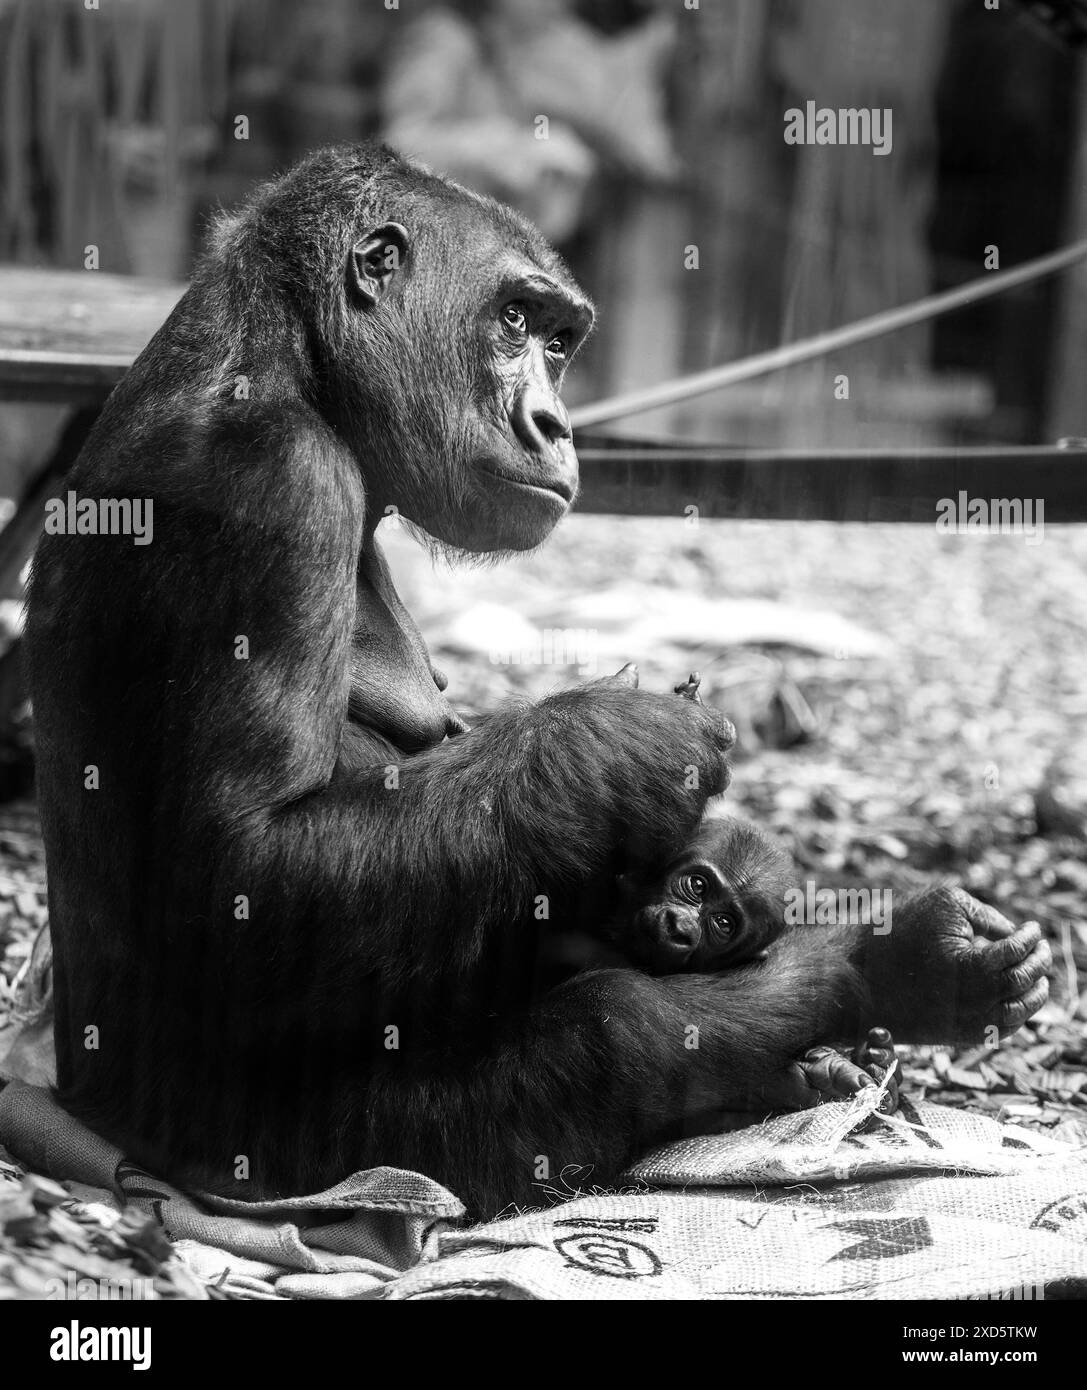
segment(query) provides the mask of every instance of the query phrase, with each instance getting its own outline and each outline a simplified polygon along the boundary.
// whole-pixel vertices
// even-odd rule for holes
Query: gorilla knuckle
[[[1008,968],[1005,972],[1004,979],[1006,986],[1018,991],[1025,991],[1033,981],[1036,972],[1029,963],[1023,963]]]
[[[1040,943],[1042,939],[1041,927],[1036,923],[1027,923],[1016,930],[1010,940],[1020,951],[1026,952]]]

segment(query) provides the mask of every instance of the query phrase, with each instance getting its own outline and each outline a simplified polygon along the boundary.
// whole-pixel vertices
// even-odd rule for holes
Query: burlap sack
[[[196,1276],[252,1298],[619,1299],[1087,1297],[1087,1154],[1028,1132],[955,1110],[925,1104],[889,1120],[872,1112],[879,1093],[874,1087],[854,1099],[726,1134],[686,1140],[651,1153],[631,1170],[629,1192],[586,1197],[471,1229],[456,1229],[460,1203],[424,1175],[379,1168],[354,1174],[332,1190],[275,1203],[246,1204],[180,1191],[124,1161],[124,1155],[59,1109],[46,1089],[15,1083],[0,1093],[0,1139],[30,1167],[68,1181],[74,1196],[116,1204],[130,1200],[158,1216]]]
[[[1087,1297],[1087,1153],[975,1115],[927,1104],[888,1120],[873,1114],[871,1092],[856,1101],[783,1117],[734,1133],[690,1139],[652,1153],[628,1174],[632,1184],[652,1184],[666,1191],[587,1197],[546,1211],[436,1237],[432,1260],[398,1277],[385,1290],[386,1298],[609,1299],[878,1299]]]

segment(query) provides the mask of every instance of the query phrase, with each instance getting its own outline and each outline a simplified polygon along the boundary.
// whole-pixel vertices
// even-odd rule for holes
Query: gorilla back
[[[860,935],[805,930],[755,986],[706,975],[653,980],[627,969],[583,975],[537,1001],[531,997],[541,893],[560,906],[599,882],[619,849],[665,863],[693,833],[708,796],[723,785],[730,730],[712,709],[602,681],[465,729],[444,699],[418,631],[398,601],[373,532],[391,507],[446,549],[493,553],[537,546],[571,506],[577,463],[559,393],[567,364],[591,325],[592,309],[553,251],[516,215],[370,146],[319,151],[222,223],[186,295],[110,399],[67,483],[80,499],[143,499],[154,506],[151,545],[123,535],[45,535],[35,559],[26,632],[56,964],[58,1085],[61,1102],[139,1161],[176,1180],[254,1198],[318,1187],[375,1162],[418,1168],[446,1181],[480,1211],[532,1196],[533,1178],[579,1163],[607,1182],[643,1144],[721,1103],[796,1101],[792,1058],[827,1035],[879,1023],[908,1038],[898,1013],[913,970],[959,966],[896,909],[896,932],[870,969]],[[990,956],[955,996],[973,1002],[968,1031],[1014,996],[1017,1008],[1037,1007],[1038,972],[1012,992]]]

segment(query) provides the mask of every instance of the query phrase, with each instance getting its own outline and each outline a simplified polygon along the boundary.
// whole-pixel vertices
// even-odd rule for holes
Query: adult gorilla
[[[605,1183],[643,1146],[720,1107],[794,1105],[815,1095],[796,1059],[812,1044],[882,1024],[904,1039],[975,1039],[986,1024],[1015,1028],[1046,998],[1046,946],[963,895],[937,891],[897,909],[889,937],[858,927],[792,931],[763,970],[653,979],[631,968],[588,973],[534,999],[541,894],[555,916],[609,872],[617,850],[662,863],[693,833],[707,796],[722,787],[731,729],[705,706],[611,680],[560,694],[465,733],[391,584],[373,530],[390,504],[445,547],[480,553],[536,547],[571,506],[577,466],[559,390],[566,364],[591,325],[592,309],[556,255],[520,217],[373,147],[319,151],[223,222],[188,292],[111,398],[68,481],[80,499],[151,499],[154,543],[119,535],[45,535],[37,555],[29,605],[28,643],[55,950],[59,1095],[64,1105],[145,1165],[178,1181],[252,1197],[316,1189],[377,1162],[423,1169],[485,1211],[533,1198],[533,1179],[577,1163]]]

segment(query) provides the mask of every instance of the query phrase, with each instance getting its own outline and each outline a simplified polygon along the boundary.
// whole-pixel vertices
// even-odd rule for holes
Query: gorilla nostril
[[[522,444],[532,453],[543,453],[560,441],[570,439],[572,434],[568,413],[558,396],[551,390],[535,384],[529,384],[517,399],[512,412],[512,425]]]
[[[535,410],[532,415],[532,421],[538,431],[549,444],[553,444],[562,439],[569,439],[572,433],[569,419],[564,410],[561,412],[549,408]]]
[[[695,933],[690,924],[680,918],[674,909],[666,908],[662,916],[665,940],[679,946],[691,946],[694,942]]]

